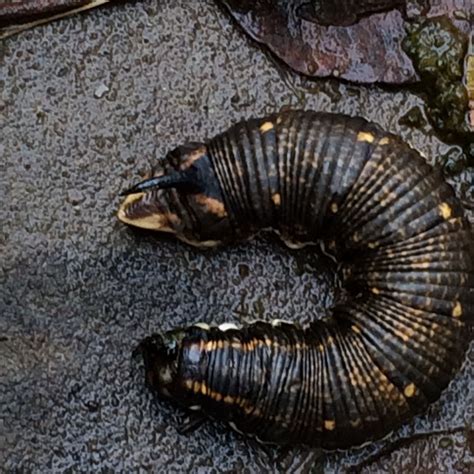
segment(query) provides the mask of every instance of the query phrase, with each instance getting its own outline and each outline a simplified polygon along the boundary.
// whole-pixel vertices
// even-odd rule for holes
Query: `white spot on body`
[[[210,326],[206,323],[202,322],[197,322],[199,323],[195,323],[194,326],[205,330],[210,330]]]
[[[239,329],[236,324],[232,323],[223,323],[218,326],[219,330],[220,330],[224,332],[230,330],[237,330]]]
[[[271,321],[271,325],[275,327],[281,326],[283,324],[289,324],[293,325],[294,324],[290,321],[278,319],[275,319]]]

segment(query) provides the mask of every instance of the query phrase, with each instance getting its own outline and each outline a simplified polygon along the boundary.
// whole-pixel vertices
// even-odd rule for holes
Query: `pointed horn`
[[[124,196],[137,193],[144,192],[152,188],[161,189],[171,188],[183,184],[190,184],[189,176],[187,176],[182,172],[175,172],[171,174],[147,179],[120,193],[121,196]]]

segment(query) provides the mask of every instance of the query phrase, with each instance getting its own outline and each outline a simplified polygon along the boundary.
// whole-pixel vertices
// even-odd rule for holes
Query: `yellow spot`
[[[184,382],[186,388],[190,390],[193,388],[193,381],[189,379],[185,381],[185,384]]]
[[[263,133],[265,133],[273,129],[274,127],[273,123],[271,122],[264,122],[260,127],[260,131]]]
[[[336,424],[334,420],[325,420],[324,423],[324,428],[327,430],[331,431],[335,429],[335,426]]]
[[[333,202],[330,207],[330,208],[333,213],[337,213],[338,211],[338,207],[337,203]]]
[[[376,295],[380,294],[380,290],[378,288],[374,287],[372,288],[371,289],[372,293],[376,294]]]
[[[386,145],[390,143],[390,139],[387,137],[385,137],[381,139],[379,143],[381,145]]]
[[[234,404],[235,401],[234,398],[228,395],[223,398],[224,403],[230,404]]]
[[[450,218],[452,214],[452,208],[447,203],[443,202],[438,206],[441,216],[446,220]]]
[[[378,247],[379,243],[377,242],[370,242],[369,241],[368,246],[370,249],[374,249]]]
[[[221,218],[227,216],[227,212],[223,203],[217,199],[207,196],[203,194],[196,194],[195,198],[198,204],[202,205],[206,210],[215,215]]]
[[[352,325],[351,327],[352,331],[353,331],[358,334],[362,333],[361,332],[359,328],[355,325]]]
[[[415,384],[411,383],[405,387],[404,392],[405,397],[409,398],[414,396],[416,389]]]
[[[419,262],[417,263],[413,263],[412,266],[413,269],[426,269],[430,267],[430,262]]]
[[[323,344],[319,344],[318,348],[320,352],[323,352],[324,350],[324,346]]]
[[[280,206],[281,202],[281,195],[278,193],[274,193],[272,196],[272,200],[275,205],[276,206]]]
[[[462,315],[462,307],[460,302],[458,300],[455,305],[452,311],[452,316],[458,318]]]
[[[368,132],[359,132],[357,136],[357,141],[361,141],[371,143],[373,143],[375,139],[374,135]]]
[[[207,395],[208,391],[206,384],[202,383],[201,386],[201,392],[203,395]]]

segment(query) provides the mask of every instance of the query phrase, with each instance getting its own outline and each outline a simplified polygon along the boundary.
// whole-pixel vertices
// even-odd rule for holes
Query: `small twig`
[[[363,468],[367,467],[386,456],[387,456],[400,449],[408,446],[415,441],[424,439],[428,439],[433,436],[444,435],[451,435],[462,432],[466,432],[467,428],[463,427],[458,427],[451,429],[415,434],[407,438],[402,438],[395,441],[375,454],[370,456],[359,463],[348,467],[346,472],[353,473],[360,473]]]
[[[113,0],[92,0],[90,3],[65,11],[43,18],[38,19],[33,21],[22,24],[8,26],[0,29],[0,40],[4,39],[39,25],[47,23],[84,11],[106,4]]]

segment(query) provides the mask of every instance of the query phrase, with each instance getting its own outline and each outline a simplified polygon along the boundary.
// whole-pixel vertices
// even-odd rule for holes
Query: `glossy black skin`
[[[344,284],[350,296],[348,303],[332,308],[332,316],[303,328],[289,324],[258,323],[236,330],[189,328],[179,331],[179,339],[170,357],[162,358],[168,344],[160,343],[152,350],[144,346],[143,355],[151,376],[147,380],[155,391],[185,407],[199,406],[205,414],[233,423],[235,428],[266,442],[285,444],[301,443],[328,449],[347,448],[384,436],[436,400],[461,366],[469,339],[468,325],[472,324],[474,301],[474,261],[473,234],[453,191],[443,180],[442,176],[401,140],[362,119],[321,113],[294,111],[240,123],[208,142],[203,156],[212,163],[215,181],[205,183],[199,192],[211,192],[224,203],[226,211],[219,231],[207,232],[205,238],[225,242],[244,239],[265,228],[274,228],[290,246],[323,240],[343,266]],[[173,376],[164,393],[160,371],[171,367]]]

